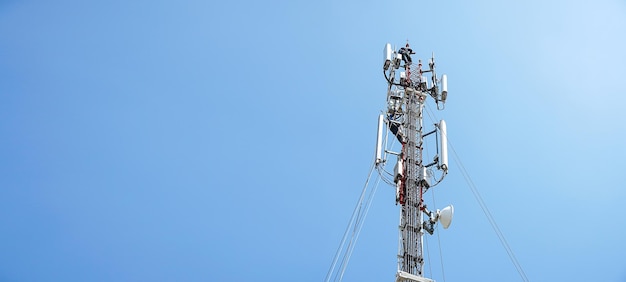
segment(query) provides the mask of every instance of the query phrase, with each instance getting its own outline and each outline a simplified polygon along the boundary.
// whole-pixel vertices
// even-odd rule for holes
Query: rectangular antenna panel
[[[430,187],[430,183],[428,179],[429,179],[428,175],[428,171],[426,167],[421,167],[418,171],[418,181],[422,183],[424,187],[428,188]]]
[[[442,89],[442,94],[441,92],[442,100],[444,101],[446,100],[448,92],[447,79],[447,75],[443,74],[441,79]]]
[[[397,162],[394,168],[394,182],[396,183],[401,179],[403,178],[404,173],[403,169],[404,170],[403,160],[401,156],[398,156]]]
[[[384,116],[381,114],[378,119],[377,141],[376,146],[376,164],[378,164],[382,162],[382,135],[384,120]]]
[[[441,120],[439,124],[440,137],[440,144],[441,156],[439,160],[439,168],[442,170],[447,172],[448,168],[448,164],[447,137],[447,128],[445,120]]]
[[[391,64],[392,57],[393,51],[390,43],[388,43],[385,45],[384,52],[384,70],[387,70]]]

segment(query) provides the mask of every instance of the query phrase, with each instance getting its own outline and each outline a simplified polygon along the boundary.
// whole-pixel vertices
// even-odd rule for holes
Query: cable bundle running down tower
[[[444,228],[449,227],[453,214],[453,206],[448,206],[442,210],[430,211],[425,204],[423,198],[425,192],[440,183],[448,172],[448,165],[446,123],[442,120],[434,126],[432,131],[424,132],[423,121],[423,108],[429,96],[433,98],[439,110],[443,110],[447,96],[447,77],[443,74],[440,79],[436,76],[434,54],[430,59],[426,68],[419,59],[415,65],[411,56],[415,54],[408,44],[396,50],[388,42],[384,49],[383,73],[388,84],[387,93],[387,110],[379,118],[376,152],[376,165],[379,172],[384,172],[388,154],[397,155],[397,160],[393,173],[393,183],[396,187],[396,203],[401,205],[399,232],[398,271],[396,275],[396,282],[405,282],[409,281],[428,282],[433,280],[423,277],[424,264],[423,245],[423,236],[425,231],[432,235],[436,222],[441,222]],[[383,128],[384,124],[402,146],[401,152],[393,152],[383,148]],[[432,162],[424,162],[425,138],[436,138],[437,149]],[[430,74],[430,79],[425,78]]]

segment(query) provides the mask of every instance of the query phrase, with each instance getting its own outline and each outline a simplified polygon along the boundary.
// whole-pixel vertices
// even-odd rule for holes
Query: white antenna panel
[[[377,141],[376,146],[376,164],[378,164],[382,162],[382,135],[384,119],[384,116],[381,114],[378,119]]]
[[[444,103],[447,98],[447,94],[448,90],[447,85],[447,75],[445,74],[443,74],[441,79],[442,87],[441,99]]]
[[[439,124],[439,128],[441,137],[440,139],[441,157],[439,161],[440,168],[445,171],[447,172],[448,168],[448,161],[447,140],[447,128],[446,124],[444,120],[441,120]]]
[[[397,162],[394,168],[394,182],[396,183],[401,179],[403,178],[404,174],[404,169],[403,160],[401,156],[398,156]]]
[[[384,70],[387,70],[391,64],[392,57],[393,51],[390,43],[388,43],[385,45],[384,52]]]

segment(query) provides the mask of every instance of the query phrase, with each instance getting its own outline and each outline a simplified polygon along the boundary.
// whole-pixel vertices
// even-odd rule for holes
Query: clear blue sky
[[[382,50],[386,42],[399,45],[409,40],[420,59],[436,54],[439,73],[449,74],[448,107],[436,115],[447,120],[450,139],[531,281],[626,281],[626,186],[623,179],[626,153],[626,85],[626,4],[622,1],[251,1],[8,1],[0,2],[0,281],[323,281],[372,161],[377,114],[385,105],[385,83],[382,73]],[[434,191],[439,205],[454,204],[456,213],[451,228],[440,233],[446,281],[521,281],[452,160],[449,178]],[[394,205],[393,188],[380,187],[344,281],[393,281],[396,265],[398,207]],[[443,282],[439,258],[432,258],[432,277]]]

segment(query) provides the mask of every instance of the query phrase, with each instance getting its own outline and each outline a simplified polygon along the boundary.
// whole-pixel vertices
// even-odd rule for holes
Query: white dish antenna
[[[439,220],[445,230],[446,229],[450,226],[453,217],[454,211],[454,209],[452,205],[450,205],[440,211],[438,211]]]

